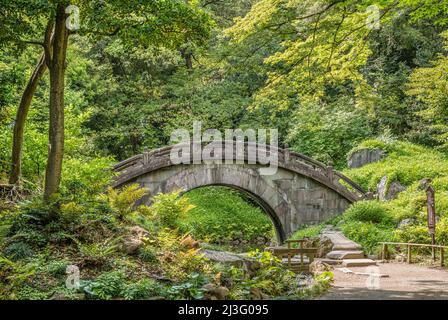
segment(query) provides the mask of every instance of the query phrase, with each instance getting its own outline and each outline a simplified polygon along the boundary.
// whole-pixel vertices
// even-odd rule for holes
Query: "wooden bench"
[[[272,247],[268,250],[275,256],[282,260],[283,263],[287,268],[296,273],[310,273],[309,266],[313,262],[317,252],[317,248],[304,248],[304,244],[306,240],[300,239],[298,240],[289,240],[285,241],[288,247]],[[292,248],[292,244],[297,243],[299,244],[299,248]]]

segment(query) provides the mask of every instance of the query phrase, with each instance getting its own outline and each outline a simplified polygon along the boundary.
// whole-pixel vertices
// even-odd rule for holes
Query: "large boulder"
[[[387,186],[388,182],[388,180],[387,176],[384,176],[380,181],[377,186],[377,190],[378,198],[379,200],[384,201],[395,199],[399,193],[405,190],[407,188],[400,184],[400,182],[396,180],[390,183],[388,188]]]
[[[380,149],[376,148],[373,149],[369,148],[364,148],[366,149],[361,149],[354,152],[349,156],[347,164],[349,168],[358,168],[370,163],[377,162],[379,161],[386,155],[384,151]]]
[[[241,255],[240,255],[228,252],[205,249],[201,249],[200,253],[206,258],[210,260],[215,262],[227,264],[239,267],[243,267],[245,260],[249,260]]]

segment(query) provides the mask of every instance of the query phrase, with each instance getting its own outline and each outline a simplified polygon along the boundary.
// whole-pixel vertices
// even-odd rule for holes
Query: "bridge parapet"
[[[270,158],[276,160],[270,165],[275,165],[281,168],[293,171],[317,181],[322,184],[334,190],[351,202],[365,198],[365,192],[361,187],[343,174],[320,162],[305,155],[285,149],[278,148],[273,146],[248,142],[244,142],[244,158],[237,157],[236,146],[239,142],[233,141],[213,141],[215,142],[202,143],[202,146],[208,145],[208,146],[225,148],[226,143],[233,145],[233,160],[241,160],[246,164],[260,163],[258,155],[263,153],[270,155],[274,153],[277,157]],[[115,172],[119,173],[113,184],[114,187],[118,187],[143,174],[149,172],[174,165],[171,160],[170,156],[173,147],[182,148],[192,148],[193,142],[186,142],[153,150],[134,156],[115,165],[113,169]],[[207,162],[217,161],[213,154],[209,155],[202,155],[202,161]],[[193,155],[190,151],[190,163],[193,164]],[[256,155],[254,159],[253,150],[256,150]],[[221,163],[225,159],[220,159]]]

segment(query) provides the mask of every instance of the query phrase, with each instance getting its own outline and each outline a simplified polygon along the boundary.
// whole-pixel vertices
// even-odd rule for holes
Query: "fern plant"
[[[133,185],[126,186],[120,190],[109,188],[107,194],[104,196],[112,210],[117,214],[120,219],[123,219],[128,216],[135,212],[135,203],[150,192],[147,188],[142,188],[137,184],[131,184]]]
[[[76,244],[80,253],[83,258],[85,262],[93,264],[101,264],[105,263],[107,259],[118,251],[120,243],[123,237],[109,238],[101,242],[87,243],[83,243],[74,237],[70,237]]]

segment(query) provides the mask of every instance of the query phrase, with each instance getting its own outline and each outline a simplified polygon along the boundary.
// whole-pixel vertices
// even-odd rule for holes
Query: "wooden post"
[[[433,246],[434,247],[431,247],[433,261],[435,261],[436,260],[435,249],[434,245],[436,244],[435,234],[436,232],[436,223],[435,202],[435,191],[433,187],[429,185],[428,185],[426,189],[427,197],[427,208],[428,230],[431,236],[431,242]]]
[[[387,260],[388,258],[388,248],[387,244],[383,244],[382,256],[382,260]]]
[[[410,264],[411,262],[411,246],[412,245],[408,244],[407,249],[407,263]]]
[[[303,267],[303,250],[300,254],[301,267],[302,265]],[[303,247],[303,241],[301,241],[300,244],[300,248],[302,251]]]
[[[440,251],[441,267],[445,266],[444,265],[444,248],[442,247],[440,247]]]
[[[432,257],[433,261],[436,261],[436,254],[435,252],[436,248],[434,247],[435,243],[435,234],[431,234],[432,238]]]

